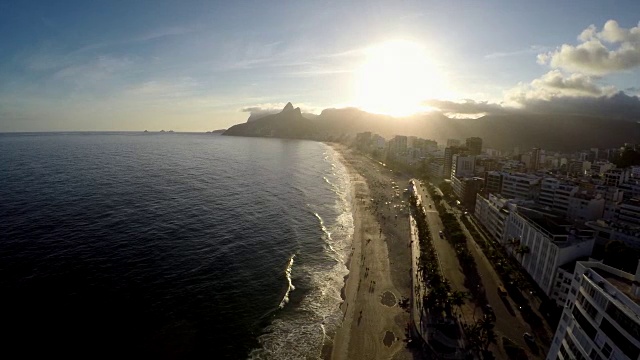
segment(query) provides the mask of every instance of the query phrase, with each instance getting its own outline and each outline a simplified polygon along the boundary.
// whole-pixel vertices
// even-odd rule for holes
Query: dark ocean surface
[[[0,358],[53,357],[58,355],[75,358],[143,358],[274,359],[319,358],[324,338],[331,335],[342,317],[338,308],[353,227],[350,209],[349,177],[335,152],[325,144],[307,141],[226,137],[200,134],[88,133],[53,133],[45,134],[0,134],[0,323],[1,335]]]

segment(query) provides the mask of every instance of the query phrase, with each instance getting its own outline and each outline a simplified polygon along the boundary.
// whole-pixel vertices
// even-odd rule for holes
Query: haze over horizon
[[[266,113],[281,109],[288,101],[300,106],[303,112],[318,113],[324,108],[356,107],[365,111],[401,116],[438,110],[450,116],[469,117],[518,111],[541,113],[573,113],[631,119],[640,119],[640,2],[628,1],[590,1],[515,3],[505,0],[482,4],[472,1],[445,3],[412,1],[400,3],[373,2],[186,2],[92,3],[0,2],[0,131],[127,130],[150,130],[202,131],[223,128],[246,121],[250,113]]]

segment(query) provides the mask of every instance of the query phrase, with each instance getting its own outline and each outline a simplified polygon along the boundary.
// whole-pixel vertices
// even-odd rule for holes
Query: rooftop
[[[565,271],[573,274],[575,269],[575,267],[578,261],[588,261],[589,259],[588,255],[583,257],[581,257],[575,260],[562,265],[559,267]]]
[[[518,205],[517,210],[518,214],[524,218],[536,228],[551,238],[558,247],[565,247],[589,240],[594,239],[595,235],[594,231],[586,227],[578,227],[566,219],[540,207],[529,206],[525,207]]]
[[[640,298],[634,296],[632,290],[633,280],[614,274],[610,272],[605,269],[598,267],[591,268],[613,286],[634,302],[640,305]]]

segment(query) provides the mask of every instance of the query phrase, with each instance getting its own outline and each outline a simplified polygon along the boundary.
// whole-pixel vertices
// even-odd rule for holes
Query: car
[[[532,344],[536,343],[535,342],[535,340],[534,336],[529,333],[524,333],[523,336],[524,340],[529,343]]]
[[[527,304],[523,304],[518,306],[519,310],[524,313],[530,313],[532,311],[530,306]]]
[[[507,292],[505,288],[503,287],[505,286],[498,286],[498,292],[501,297],[505,297],[507,296]],[[501,264],[500,265],[501,267]]]
[[[442,237],[443,239],[444,235],[443,231],[439,231],[439,235],[441,239]]]
[[[485,318],[492,320],[495,320],[496,316],[495,317],[495,313],[491,305],[487,304],[484,308]]]

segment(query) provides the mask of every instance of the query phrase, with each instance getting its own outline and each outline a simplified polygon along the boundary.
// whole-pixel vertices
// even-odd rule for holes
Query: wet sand
[[[343,161],[350,173],[353,199],[354,234],[352,244],[352,253],[348,264],[349,272],[343,292],[344,300],[341,306],[343,314],[343,323],[334,336],[331,352],[331,359],[413,359],[412,355],[407,349],[405,343],[405,334],[410,314],[398,306],[398,301],[402,298],[408,298],[410,291],[410,232],[408,216],[408,198],[402,193],[408,184],[409,178],[397,175],[381,165],[341,145],[329,144],[342,155]],[[392,187],[392,181],[396,182],[399,188],[399,197]]]

